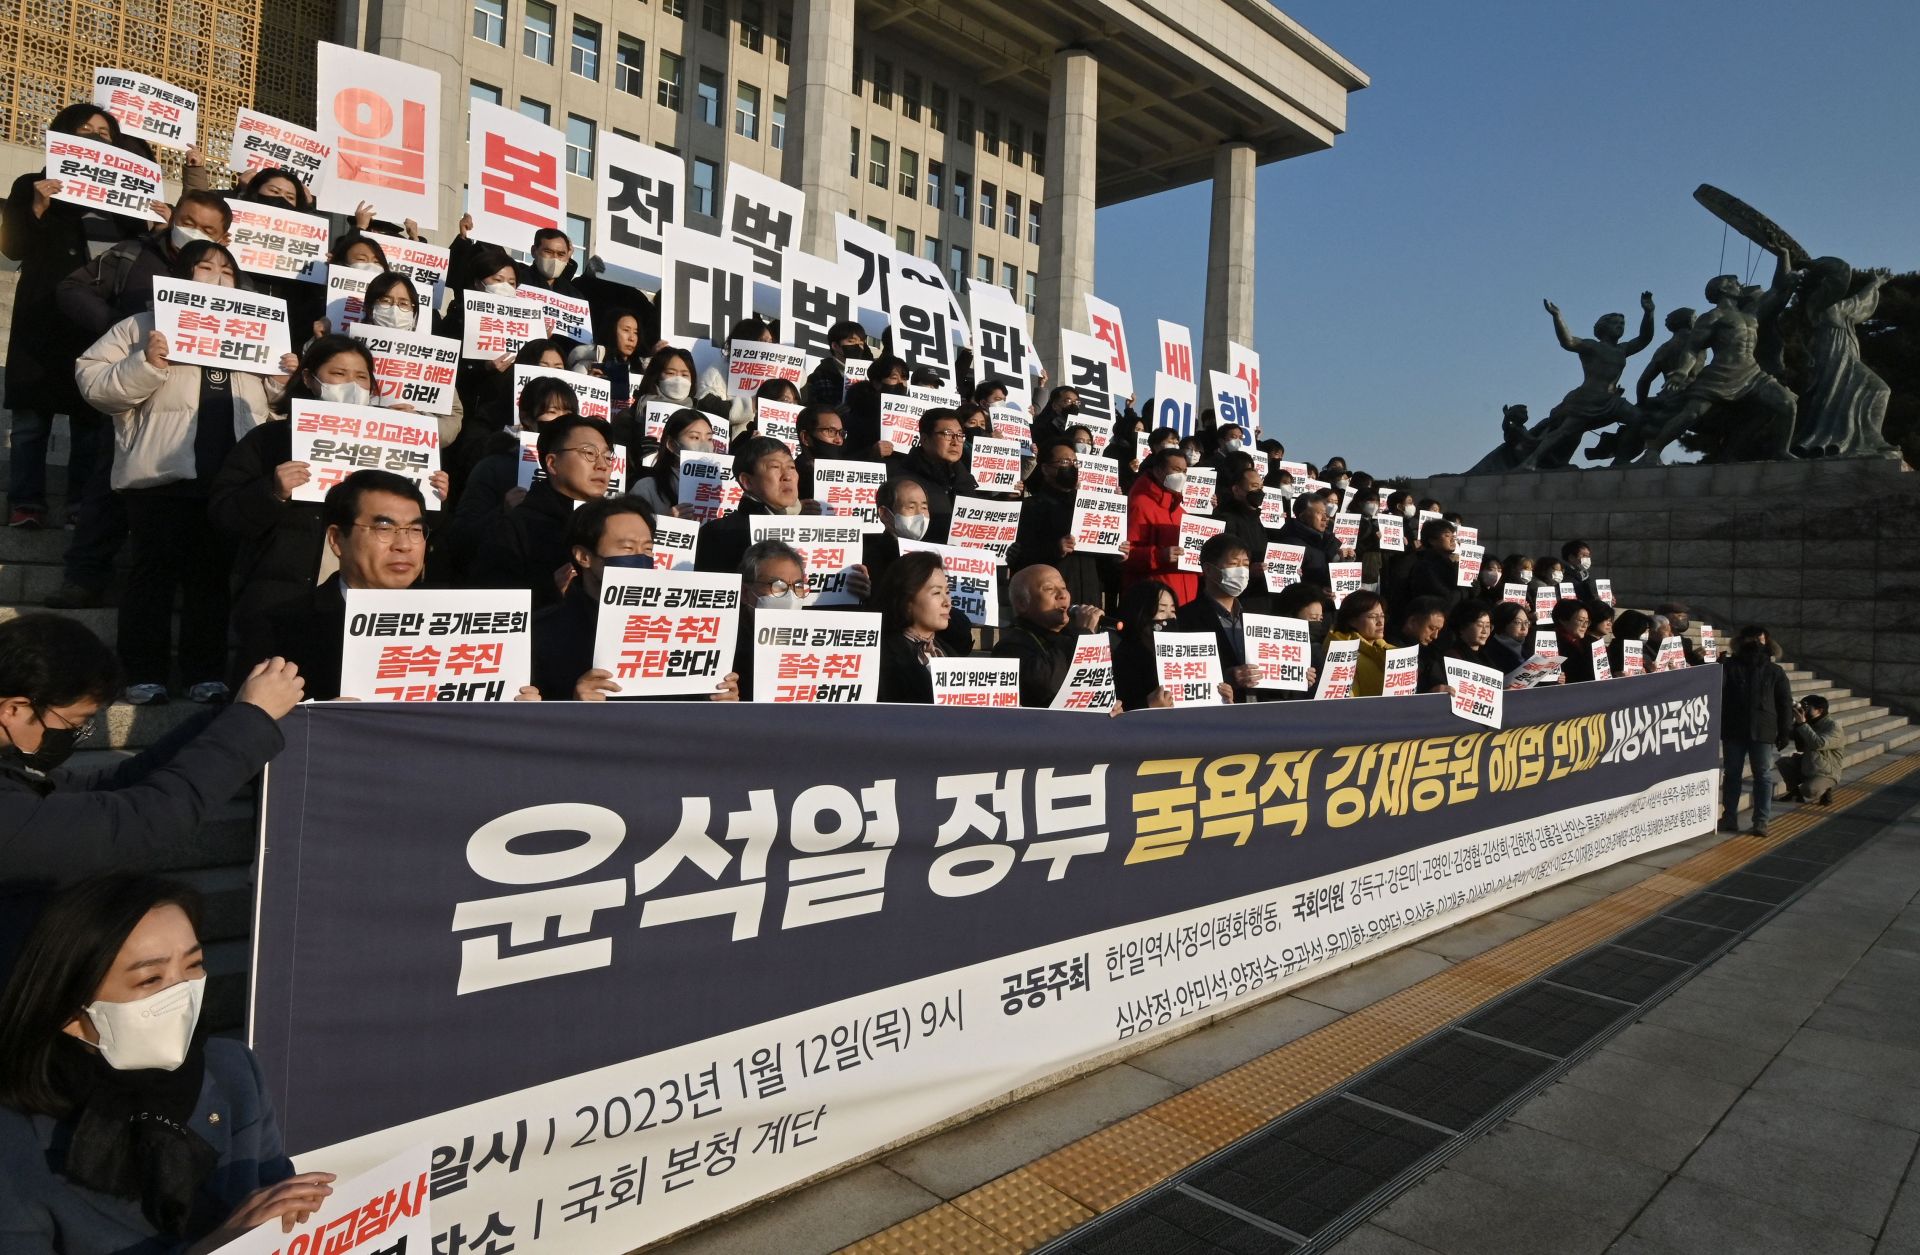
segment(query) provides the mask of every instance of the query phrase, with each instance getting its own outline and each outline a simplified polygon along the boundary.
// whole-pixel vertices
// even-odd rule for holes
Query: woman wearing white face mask
[[[712,424],[707,415],[691,409],[682,409],[671,415],[663,429],[660,447],[653,464],[634,480],[631,491],[657,515],[670,515],[677,518],[698,517],[693,507],[680,505],[680,455],[684,452],[711,453],[713,443]]]
[[[197,896],[184,886],[138,874],[118,873],[77,884],[50,903],[31,933],[0,1006],[0,1178],[0,1234],[49,1255],[83,1255],[139,1249],[207,1251],[276,1218],[289,1231],[327,1200],[334,1175],[295,1171],[284,1150],[258,1059],[240,1042],[210,1036],[199,1020],[207,978],[199,936]]]
[[[1216,636],[1221,673],[1232,694],[1227,700],[1246,701],[1252,697],[1251,686],[1258,678],[1258,669],[1246,663],[1243,611],[1239,598],[1249,585],[1251,576],[1250,553],[1244,542],[1227,532],[1210,536],[1201,548],[1202,590],[1199,596],[1181,607],[1175,623],[1179,630],[1190,632],[1211,632]]]
[[[111,484],[126,505],[133,560],[119,612],[118,647],[129,682],[127,699],[137,704],[166,700],[172,661],[172,608],[176,590],[183,590],[178,664],[194,701],[225,700],[228,545],[206,514],[213,478],[241,436],[268,420],[270,405],[284,393],[286,377],[170,363],[168,338],[156,330],[150,313],[116,323],[76,364],[76,379],[87,402],[113,418],[116,442]],[[221,245],[197,240],[180,251],[174,277],[215,286],[238,287],[240,271],[231,254]]]
[[[710,367],[694,381],[692,395],[705,409],[728,422],[730,437],[743,435],[756,417],[753,395],[732,396],[724,361]],[[728,332],[727,343],[744,342],[771,345],[777,341],[773,329],[760,318],[748,318],[734,325]]]
[[[1177,447],[1156,452],[1146,459],[1128,493],[1128,553],[1123,565],[1123,585],[1128,586],[1145,579],[1156,579],[1166,584],[1184,603],[1199,595],[1199,581],[1194,574],[1179,568],[1179,539],[1188,461]]]
[[[386,330],[412,333],[419,329],[419,318],[422,306],[417,289],[409,277],[398,272],[386,271],[374,278],[369,284],[362,299],[365,320],[370,326]]]
[[[510,297],[516,293],[518,271],[512,258],[499,246],[459,241],[450,249],[449,286],[457,284],[463,289],[492,296]],[[469,420],[487,408],[488,391],[498,389],[503,378],[510,397],[514,353],[508,352],[489,360],[463,359],[457,372],[456,387],[464,414]],[[436,320],[435,334],[459,340],[464,337],[465,303],[463,292],[453,292],[444,315]]]

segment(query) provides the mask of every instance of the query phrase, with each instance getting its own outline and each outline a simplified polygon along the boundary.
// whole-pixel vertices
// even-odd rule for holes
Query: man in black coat
[[[1293,516],[1273,539],[1273,544],[1301,546],[1305,553],[1298,582],[1330,590],[1332,586],[1329,564],[1339,560],[1340,544],[1330,525],[1326,500],[1315,495],[1303,494],[1294,500]]]
[[[1777,753],[1789,746],[1794,716],[1792,692],[1784,670],[1773,661],[1769,634],[1763,626],[1742,628],[1731,656],[1724,663],[1722,717],[1722,814],[1719,826],[1721,832],[1738,832],[1738,804],[1743,768],[1752,765],[1753,831],[1758,836],[1767,834],[1773,796],[1773,773]]]
[[[1216,514],[1225,524],[1225,534],[1231,535],[1246,548],[1250,565],[1248,590],[1238,599],[1246,611],[1267,614],[1271,594],[1265,578],[1264,562],[1268,536],[1260,514],[1266,491],[1251,456],[1240,450],[1219,455]]]
[[[964,428],[955,410],[936,407],[925,412],[919,421],[919,442],[910,452],[893,454],[888,460],[890,477],[915,479],[926,491],[931,521],[926,537],[929,542],[945,544],[948,540],[957,495],[977,493],[978,485],[965,463],[967,449]]]
[[[474,557],[470,582],[475,587],[529,588],[536,608],[556,603],[572,570],[567,526],[578,503],[604,499],[608,487],[613,443],[611,429],[605,421],[570,414],[544,424],[538,439],[537,454],[548,478],[536,481],[519,504],[493,520]]]
[[[1418,598],[1434,598],[1440,602],[1443,615],[1449,613],[1467,591],[1458,586],[1457,534],[1453,524],[1443,519],[1432,519],[1420,529],[1419,547],[1407,569],[1404,582],[1398,590],[1403,601],[1393,606],[1394,613],[1405,613],[1400,608]]]
[[[738,508],[725,516],[701,526],[697,535],[694,566],[701,572],[736,573],[752,540],[750,519],[755,516],[801,514],[797,469],[793,456],[783,443],[771,437],[757,436],[742,442],[734,449],[732,471],[744,491]]]
[[[1123,540],[1119,556],[1075,552],[1072,536],[1072,523],[1078,488],[1078,455],[1073,445],[1058,440],[1041,451],[1038,465],[1028,480],[1013,547],[1009,554],[1009,569],[1014,573],[1034,565],[1052,565],[1067,582],[1070,599],[1075,603],[1102,604],[1106,588],[1117,586],[1120,566],[1129,548]]]
[[[1010,600],[1016,619],[994,646],[993,657],[1018,660],[1020,676],[1020,703],[1022,707],[1048,708],[1070,672],[1077,640],[1083,633],[1097,630],[1103,613],[1098,606],[1072,604],[1065,579],[1052,566],[1034,565],[1019,571],[1010,582]]]

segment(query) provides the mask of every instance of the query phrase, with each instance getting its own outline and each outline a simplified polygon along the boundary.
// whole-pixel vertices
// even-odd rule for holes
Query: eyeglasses
[[[767,581],[754,581],[754,587],[763,587],[767,589],[769,595],[776,597],[782,597],[792,592],[805,596],[808,589],[804,580],[799,583],[791,583],[782,579],[775,579]]]
[[[90,740],[94,733],[98,724],[92,718],[75,723],[64,722],[48,723],[48,717],[53,712],[49,709],[39,713],[38,717],[43,726],[51,730],[76,731],[74,742],[76,746]]]
[[[594,467],[606,466],[610,467],[613,463],[613,456],[611,452],[586,446],[565,447],[562,452],[573,454],[587,460]]]
[[[964,440],[964,430],[958,431],[943,431],[932,432],[931,438],[936,440],[959,441]]]
[[[834,443],[844,443],[846,433],[843,427],[828,428],[824,427],[816,427],[812,434],[815,440],[824,440]]]
[[[389,546],[404,538],[409,543],[424,543],[430,532],[425,524],[398,525],[389,521],[384,520],[369,524],[354,523],[353,528],[370,531],[378,544]]]

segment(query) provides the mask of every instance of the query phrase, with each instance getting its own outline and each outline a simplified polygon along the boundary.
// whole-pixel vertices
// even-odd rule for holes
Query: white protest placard
[[[1305,552],[1304,546],[1270,543],[1265,548],[1263,564],[1268,592],[1279,592],[1291,585],[1299,583]]]
[[[721,365],[730,329],[751,315],[754,286],[753,253],[743,246],[695,230],[668,226],[662,232],[664,274],[658,300],[662,338],[693,353],[699,373]]]
[[[608,567],[603,570],[593,654],[593,668],[609,672],[618,686],[611,697],[710,695],[732,669],[742,601],[742,580],[737,574],[713,574],[687,570]]]
[[[1260,355],[1252,349],[1230,340],[1228,344],[1229,373],[1244,386],[1249,407],[1248,416],[1251,425],[1250,431],[1258,431],[1262,424]]]
[[[803,350],[782,345],[742,340],[730,342],[727,347],[727,370],[730,395],[737,398],[752,397],[761,386],[774,379],[785,379],[799,386],[806,379],[806,356]]]
[[[537,378],[551,378],[567,384],[574,393],[578,413],[584,417],[603,420],[610,419],[612,413],[611,384],[607,379],[564,369],[516,364],[513,369],[513,411],[517,416],[521,397],[530,381]]]
[[[1308,478],[1307,467],[1304,462],[1291,461],[1283,459],[1277,463],[1280,471],[1291,476],[1295,483],[1303,486]]]
[[[1020,698],[1018,661],[1009,659],[933,658],[929,662],[935,705],[982,708],[1018,708]]]
[[[1122,496],[1124,502],[1124,494],[1120,488],[1118,461],[1114,458],[1092,455],[1080,455],[1078,461],[1078,473],[1077,482],[1079,487]]]
[[[1183,514],[1178,537],[1180,552],[1177,569],[1196,573],[1201,571],[1200,553],[1207,540],[1225,530],[1225,521],[1189,514]]]
[[[1411,696],[1418,692],[1419,646],[1398,647],[1386,650],[1383,666],[1382,696]]]
[[[884,530],[878,518],[876,496],[878,489],[888,478],[883,464],[841,460],[837,461],[815,461],[814,466],[814,498],[824,506],[830,516],[858,519],[864,533],[877,533]]]
[[[852,568],[861,563],[863,532],[859,520],[804,516],[752,515],[749,520],[751,542],[773,539],[787,543],[801,555],[809,584],[804,606],[825,606],[859,604],[859,599],[851,590],[847,581]]]
[[[975,281],[969,284],[968,299],[971,335],[976,360],[975,377],[982,382],[996,381],[1006,389],[1008,403],[1025,410],[1033,400],[1025,363],[1034,350],[1026,312],[1007,290]],[[1106,398],[1102,394],[1092,400],[1102,414],[1106,412]],[[1074,370],[1070,359],[1065,373],[1071,378]],[[1083,410],[1094,407],[1083,400]]]
[[[1332,592],[1336,608],[1352,593],[1360,590],[1362,579],[1362,564],[1355,562],[1349,563],[1329,563],[1329,575],[1332,586]]]
[[[1356,547],[1361,526],[1363,521],[1362,516],[1354,513],[1335,513],[1332,522],[1334,535],[1341,548],[1350,550]]]
[[[1070,526],[1075,552],[1118,555],[1127,538],[1127,499],[1117,494],[1088,487],[1083,479],[1076,493],[1075,504]]]
[[[1534,638],[1535,656],[1552,658],[1557,660],[1561,658],[1557,633],[1551,629],[1537,629]]]
[[[398,1252],[430,1252],[435,1232],[430,1213],[430,1150],[423,1145],[348,1180],[332,1182],[330,1195],[289,1235],[276,1217],[219,1246],[222,1255],[317,1255],[323,1249],[330,1255],[394,1255]]]
[[[1562,663],[1557,655],[1542,654],[1537,652],[1525,660],[1506,677],[1506,688],[1512,690],[1522,690],[1561,682]],[[1629,670],[1627,674],[1638,674],[1637,670]]]
[[[1025,411],[1009,405],[998,405],[990,408],[990,421],[994,439],[1016,443],[1023,456],[1033,456],[1035,449],[1033,444],[1031,420]]]
[[[869,703],[877,700],[881,625],[879,615],[858,611],[785,611],[757,610],[752,620],[755,657],[752,700],[759,702],[795,703]]]
[[[198,143],[199,98],[194,92],[145,74],[114,68],[96,67],[94,71],[92,103],[105,109],[119,121],[123,135],[142,138],[156,146],[185,150]]]
[[[1152,635],[1159,684],[1174,706],[1224,704],[1219,688],[1222,683],[1217,637],[1211,632],[1156,631]]]
[[[1115,704],[1110,637],[1104,632],[1084,634],[1077,638],[1068,675],[1050,702],[1050,709],[1091,711],[1097,713],[1109,713]]]
[[[342,655],[340,696],[366,701],[443,702],[512,701],[531,680],[530,590],[469,589],[345,590],[346,613]]]
[[[1246,382],[1230,373],[1209,370],[1210,400],[1216,414],[1216,429],[1231,424],[1240,427],[1247,435],[1246,444],[1251,447],[1256,429],[1251,398]]]
[[[565,227],[561,182],[565,159],[565,135],[509,107],[483,100],[468,99],[468,211],[471,221],[470,238],[517,250],[530,250],[535,230]]]
[[[516,295],[541,307],[551,336],[564,337],[580,344],[589,344],[594,341],[591,306],[585,299],[570,296],[524,283],[516,288]]]
[[[650,400],[642,403],[643,428],[646,439],[658,442],[663,439],[665,424],[682,409],[691,408],[675,402]]]
[[[830,357],[834,346],[829,333],[836,324],[854,319],[856,306],[853,292],[840,265],[796,249],[784,259],[784,273],[781,285],[779,309],[781,332],[786,341],[816,359]]]
[[[1214,513],[1217,497],[1217,472],[1212,468],[1193,465],[1187,469],[1182,508],[1185,514],[1205,516]]]
[[[1160,354],[1156,377],[1154,397],[1157,413],[1150,426],[1171,426],[1185,436],[1194,433],[1194,410],[1197,403],[1197,383],[1190,331],[1186,326],[1159,319],[1158,324]],[[1183,408],[1170,410],[1169,401],[1177,400]]]
[[[621,268],[657,288],[662,272],[662,230],[678,221],[685,179],[684,158],[603,127],[596,140],[599,145],[593,235],[597,254],[611,267]]]
[[[326,170],[331,149],[318,132],[248,108],[237,108],[228,157],[229,168],[236,176],[257,169],[278,169],[290,171],[311,191],[316,189]]]
[[[1479,544],[1479,533],[1477,528],[1459,522],[1455,527],[1456,540],[1457,544]]]
[[[758,434],[781,441],[796,456],[800,451],[797,417],[802,405],[756,397],[756,419]]]
[[[232,217],[227,246],[242,271],[315,284],[323,283],[331,227],[325,218],[284,208],[277,202],[259,203],[233,199],[228,204]]]
[[[1523,583],[1505,582],[1502,586],[1502,601],[1527,607],[1527,585]]]
[[[155,210],[154,202],[165,202],[163,169],[157,164],[107,143],[80,136],[67,135],[48,130],[45,139],[45,177],[60,182],[51,199],[151,222],[167,222],[168,216]]]
[[[1458,717],[1498,730],[1501,726],[1503,703],[1502,675],[1494,668],[1463,659],[1449,658],[1445,660],[1445,672],[1451,692],[1451,710]]]
[[[1260,507],[1261,522],[1264,529],[1270,531],[1280,531],[1286,527],[1289,501],[1276,490],[1268,489],[1263,492]]]
[[[293,490],[292,501],[322,503],[328,490],[356,470],[380,469],[404,476],[417,483],[431,510],[439,507],[429,481],[439,466],[439,421],[430,415],[332,402],[293,400],[289,419],[293,461],[308,463],[312,476]]]
[[[369,316],[365,304],[365,294],[372,281],[380,277],[379,272],[362,270],[354,267],[331,264],[326,267],[326,315],[335,333],[348,333],[351,327],[367,320]],[[433,312],[422,303],[416,310],[415,331],[424,334],[431,330]]]
[[[408,404],[427,414],[442,415],[453,413],[454,389],[460,355],[460,342],[451,338],[389,330],[364,323],[354,323],[349,334],[366,345],[374,357],[374,392],[383,405]]]
[[[1595,680],[1608,680],[1613,678],[1610,660],[1605,641],[1592,641],[1589,646]]]
[[[439,109],[442,96],[439,73],[410,63],[322,41],[318,46],[316,130],[333,155],[316,191],[320,211],[352,214],[360,202],[372,203],[381,217],[395,221],[414,220],[421,229],[431,231],[439,225],[440,145]]]
[[[1358,653],[1360,642],[1356,640],[1329,641],[1321,670],[1319,685],[1314,694],[1316,700],[1344,699],[1351,696],[1357,672]]]
[[[1311,664],[1311,628],[1306,620],[1285,617],[1248,613],[1243,615],[1244,657],[1260,673],[1252,688],[1303,692],[1308,689],[1308,674]]]
[[[1645,658],[1645,642],[1638,640],[1624,640],[1623,645],[1622,662],[1620,674],[1622,678],[1642,675],[1646,673]]]
[[[156,277],[153,281],[153,326],[167,338],[169,362],[176,365],[197,365],[265,375],[281,374],[280,359],[291,352],[286,301],[229,287]]]
[[[1605,577],[1596,577],[1593,582],[1597,599],[1610,606],[1615,604],[1610,579]]]
[[[1423,509],[1417,511],[1417,529],[1418,533],[1424,533],[1426,526],[1431,522],[1442,521],[1443,517],[1439,512]]]
[[[1558,585],[1559,599],[1564,600],[1577,599],[1576,586],[1570,581],[1561,581]]]
[[[1380,549],[1385,552],[1405,552],[1404,522],[1400,517],[1384,514],[1376,515]]]
[[[656,569],[690,569],[694,566],[698,532],[701,525],[696,521],[682,519],[669,515],[655,516],[653,555]]]
[[[1472,588],[1479,579],[1484,559],[1484,547],[1477,544],[1462,542],[1457,544],[1457,587]]]
[[[883,394],[881,398],[881,441],[890,443],[897,454],[909,451],[917,445],[919,437],[919,425],[922,414],[936,406],[903,395]]]
[[[1662,639],[1652,668],[1653,672],[1681,671],[1688,667],[1681,638],[1668,636]]]
[[[1122,315],[1119,307],[1088,293],[1084,299],[1092,336],[1103,343],[1106,349],[1113,395],[1122,403],[1134,394],[1132,375],[1133,366],[1129,354]]]
[[[461,293],[464,307],[462,358],[492,360],[506,354],[516,353],[528,340],[543,338],[548,334],[544,305],[516,296],[500,296],[468,290]]]
[[[899,540],[900,553],[929,552],[938,556],[947,575],[953,608],[966,616],[975,625],[994,627],[1001,622],[997,594],[997,572],[999,561],[994,554],[985,551],[904,539]]]
[[[689,507],[698,522],[704,523],[733,512],[739,505],[743,491],[731,468],[731,459],[717,455],[683,450],[679,455],[679,505]]]
[[[970,442],[970,470],[981,492],[1018,492],[1022,481],[1021,468],[1022,463],[1020,446],[1014,442],[976,435]]]
[[[1162,371],[1154,375],[1153,414],[1148,418],[1153,428],[1170,427],[1183,438],[1195,432],[1195,407],[1191,397],[1194,385],[1184,383]]]
[[[1701,624],[1699,630],[1699,643],[1705,662],[1716,662],[1720,653],[1715,630],[1710,624]]]
[[[424,242],[373,232],[365,232],[364,238],[374,241],[380,246],[389,270],[405,275],[413,284],[422,302],[429,306],[429,314],[438,312],[445,306],[446,278],[450,264],[450,250]]]
[[[1557,589],[1549,584],[1542,584],[1534,589],[1532,611],[1536,623],[1549,621],[1553,609],[1558,599]]]
[[[805,217],[805,192],[741,164],[730,162],[726,174],[726,203],[720,222],[722,236],[752,252],[757,291],[754,307],[772,314],[778,307],[786,257],[799,251],[800,230]]]
[[[1004,502],[966,496],[956,496],[947,542],[957,547],[986,550],[1003,563],[1017,533],[1021,505],[1019,501]]]

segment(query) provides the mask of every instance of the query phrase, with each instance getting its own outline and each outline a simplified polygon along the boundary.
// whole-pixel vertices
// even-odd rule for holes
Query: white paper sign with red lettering
[[[265,375],[281,374],[280,360],[291,351],[286,302],[281,299],[223,286],[155,277],[153,281],[153,326],[167,339],[169,363],[179,365],[197,365]]]
[[[947,575],[953,609],[964,614],[974,625],[997,626],[1000,620],[997,586],[998,558],[989,552],[903,539],[899,541],[900,553],[929,552],[938,556]]]
[[[1457,586],[1465,588],[1473,587],[1478,582],[1484,558],[1484,547],[1477,544],[1462,542],[1457,545]]]
[[[1253,431],[1259,431],[1262,425],[1260,353],[1229,340],[1229,374],[1240,380],[1246,391],[1249,409],[1249,417]]]
[[[1269,592],[1279,592],[1288,586],[1299,582],[1305,551],[1303,546],[1270,543],[1266,548],[1264,558],[1264,571]]]
[[[1343,603],[1347,596],[1359,590],[1362,582],[1362,564],[1355,562],[1349,563],[1329,563],[1329,574],[1336,608]]]
[[[878,518],[876,499],[878,489],[888,478],[883,464],[843,461],[815,461],[814,466],[814,497],[825,509],[829,517],[858,519],[864,532],[871,534],[884,530]]]
[[[1398,647],[1386,650],[1383,668],[1382,696],[1410,696],[1418,693],[1419,646]]]
[[[786,611],[758,610],[753,617],[755,660],[752,701],[815,704],[871,702],[877,701],[881,617],[864,611]]]
[[[1405,537],[1404,520],[1399,517],[1382,513],[1376,516],[1380,549],[1385,552],[1405,552]]]
[[[515,296],[500,296],[468,290],[462,293],[464,312],[462,352],[464,358],[490,361],[506,354],[516,353],[528,340],[544,338],[548,333],[543,305]]]
[[[1445,660],[1445,672],[1451,692],[1451,711],[1462,718],[1497,730],[1501,727],[1503,704],[1502,676],[1496,669],[1463,659],[1449,658]]]
[[[1190,466],[1187,471],[1182,503],[1183,513],[1190,515],[1209,515],[1214,512],[1217,500],[1217,473],[1214,469],[1200,466]]]
[[[1127,500],[1124,496],[1087,487],[1083,480],[1077,491],[1070,532],[1076,552],[1117,555],[1127,536]]]
[[[1244,655],[1248,664],[1258,669],[1259,676],[1252,688],[1305,692],[1308,688],[1308,672],[1311,666],[1311,628],[1305,620],[1286,617],[1247,613],[1243,615]]]
[[[385,406],[407,404],[427,414],[443,415],[453,413],[454,389],[460,355],[460,342],[451,338],[383,329],[363,322],[352,325],[348,334],[367,345],[374,358],[375,394]]]
[[[1087,633],[1077,638],[1068,676],[1054,695],[1049,708],[1059,710],[1081,710],[1104,714],[1111,711],[1115,702],[1111,655],[1111,639],[1106,632]]]
[[[297,1249],[341,1255],[372,1255],[404,1249],[408,1254],[430,1251],[435,1231],[430,1215],[430,1150],[421,1146],[350,1179],[332,1182],[330,1196],[289,1234],[277,1217],[218,1247],[223,1255],[289,1255]]]
[[[979,490],[985,492],[1018,492],[1022,479],[1020,446],[1013,442],[976,435],[970,442],[970,468]]]
[[[441,81],[438,73],[406,62],[324,42],[318,45],[316,131],[331,151],[331,161],[317,190],[319,210],[351,215],[362,201],[372,204],[380,217],[393,221],[414,220],[423,231],[438,228]]]
[[[1006,502],[966,496],[956,496],[949,530],[948,543],[961,547],[984,550],[993,553],[1003,564],[1017,533],[1021,503],[1017,501]]]
[[[1134,394],[1132,374],[1134,368],[1129,352],[1122,314],[1118,306],[1090,294],[1084,297],[1091,335],[1105,345],[1110,369],[1109,380],[1116,403],[1116,408]]]
[[[1329,641],[1321,669],[1319,685],[1313,696],[1318,700],[1343,699],[1351,696],[1357,672],[1358,653],[1360,642],[1356,640]]]
[[[593,668],[609,672],[617,686],[612,697],[706,696],[718,690],[724,677],[732,671],[742,599],[742,580],[738,574],[701,573],[692,570],[619,568],[603,568],[593,652]]]
[[[1207,540],[1225,530],[1225,521],[1183,513],[1179,534],[1180,554],[1178,564],[1179,571],[1201,572],[1200,553]]]
[[[246,272],[316,284],[324,283],[331,226],[323,216],[298,212],[274,202],[251,202],[233,198],[228,202],[231,218],[228,246],[240,268]]]
[[[289,170],[311,191],[316,190],[325,174],[331,149],[317,131],[243,107],[237,110],[228,158],[229,168],[238,176],[244,172],[261,169]]]
[[[751,541],[780,540],[793,547],[802,556],[808,583],[806,606],[858,605],[860,600],[849,585],[850,570],[861,563],[863,531],[859,520],[804,516],[752,515],[749,520]]]
[[[933,686],[934,705],[979,708],[1017,708],[1019,704],[1019,664],[1017,660],[984,658],[933,658],[928,664]]]
[[[1222,680],[1217,638],[1213,632],[1155,631],[1152,635],[1159,684],[1174,706],[1224,704],[1219,690]]]
[[[167,222],[167,217],[155,211],[152,203],[165,200],[163,170],[158,164],[108,144],[85,137],[46,132],[45,176],[61,184],[51,199],[151,222]]]
[[[611,416],[611,383],[606,379],[569,370],[516,364],[513,369],[513,412],[517,417],[521,396],[530,381],[537,378],[555,379],[569,386],[574,394],[578,413],[583,417],[606,420]]]
[[[142,73],[98,66],[94,72],[92,103],[107,110],[119,121],[123,135],[139,137],[156,146],[185,150],[197,144],[199,104],[197,93]]]
[[[292,461],[308,463],[311,473],[309,480],[293,489],[293,501],[321,503],[330,489],[354,471],[377,468],[413,479],[432,509],[438,502],[431,486],[431,476],[439,467],[440,424],[433,416],[372,407],[317,401],[295,400],[291,404]]]
[[[341,696],[366,701],[443,702],[501,702],[514,700],[531,677],[530,591],[523,589],[345,590],[346,611],[341,664]]]
[[[467,186],[472,238],[515,250],[530,251],[536,229],[564,227],[565,216],[562,189],[566,141],[563,133],[504,106],[481,100],[469,100]]]

